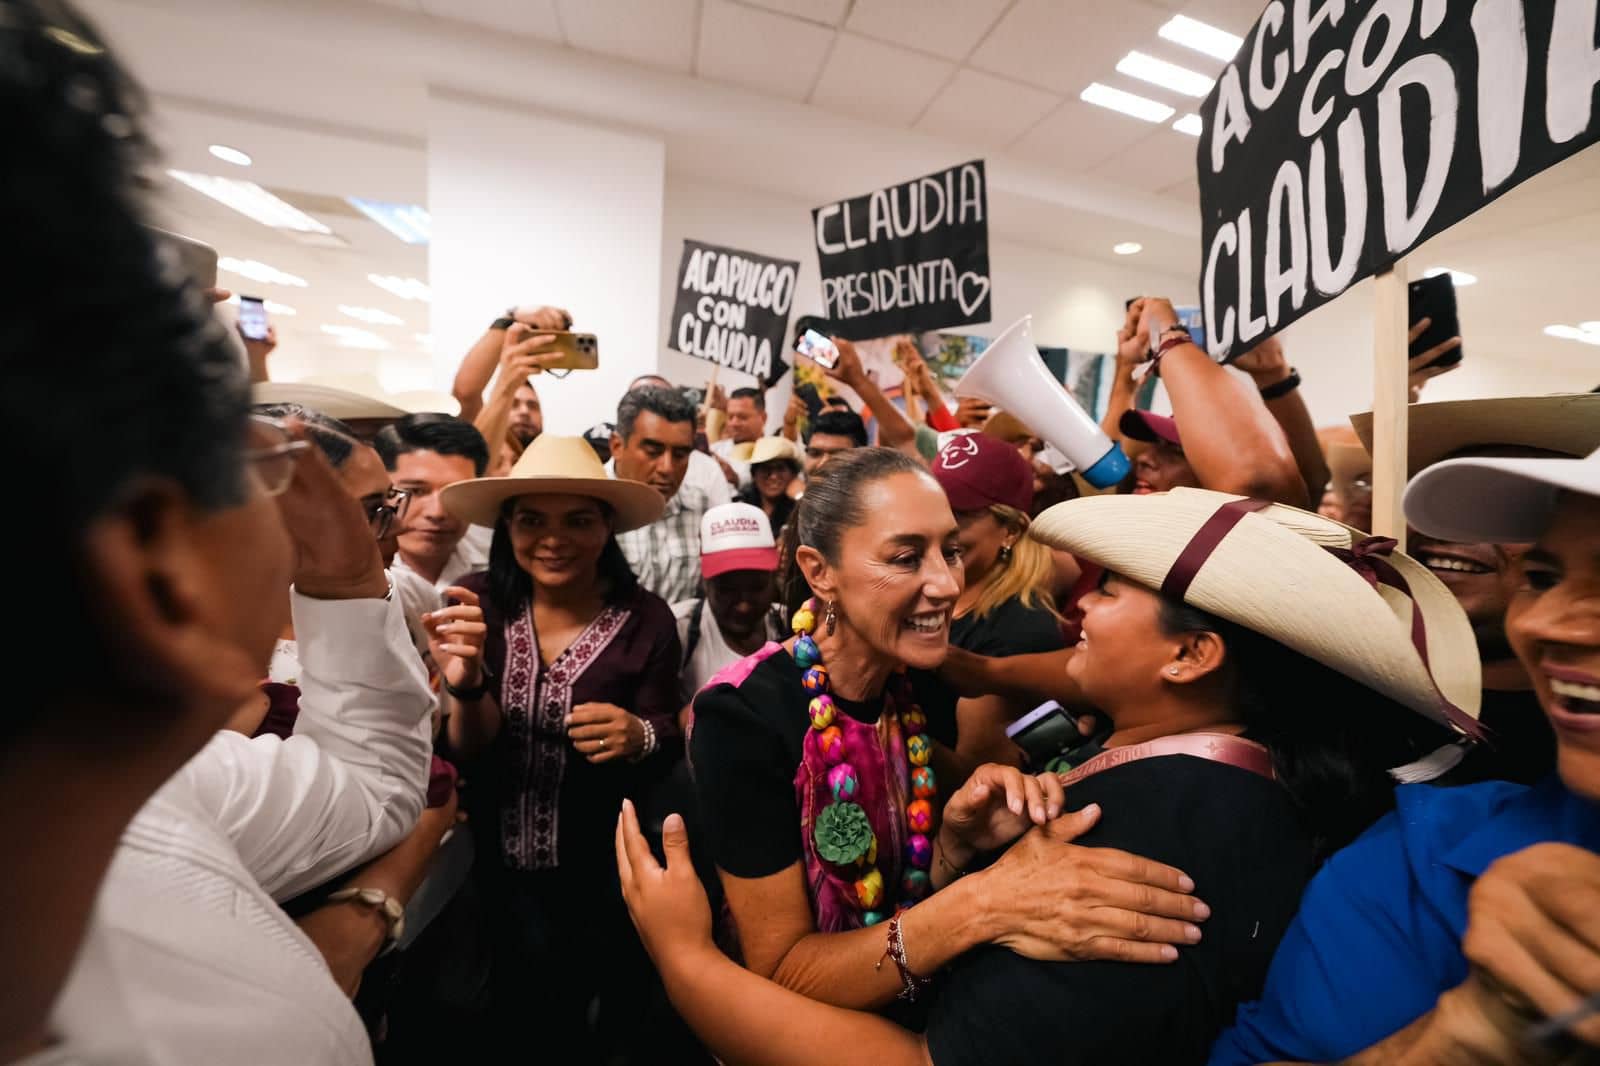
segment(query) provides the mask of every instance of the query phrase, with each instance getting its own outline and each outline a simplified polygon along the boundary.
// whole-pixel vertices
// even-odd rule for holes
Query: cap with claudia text
[[[931,472],[945,492],[953,511],[961,512],[981,510],[996,504],[1008,506],[1025,513],[1032,507],[1034,478],[1031,467],[1014,446],[997,438],[977,433],[965,433],[953,437],[945,444],[932,464]]]
[[[730,503],[711,508],[704,515],[701,522],[702,575],[708,580],[728,572],[742,570],[775,571],[778,567],[776,543],[768,518],[760,508],[744,503]]]

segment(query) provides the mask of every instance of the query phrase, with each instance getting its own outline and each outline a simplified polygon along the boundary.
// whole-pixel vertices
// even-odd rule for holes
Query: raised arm
[[[550,334],[537,332],[533,327],[517,321],[503,332],[497,372],[490,398],[472,421],[491,449],[490,468],[494,468],[501,448],[506,446],[513,400],[516,391],[533,375],[541,372],[547,363],[559,360],[561,354],[550,347],[554,339]]]
[[[499,362],[507,332],[505,327],[496,328],[502,320],[497,319],[473,345],[461,362],[452,386],[452,393],[461,406],[460,418],[474,422],[484,406],[483,394]],[[568,330],[572,325],[572,317],[566,310],[552,307],[516,307],[506,317],[544,331]]]
[[[1290,366],[1277,337],[1271,337],[1235,360],[1234,366],[1248,374],[1287,439],[1307,489],[1308,499],[1313,504],[1321,500],[1329,479],[1329,470],[1309,412],[1300,390],[1298,372]]]
[[[915,428],[902,412],[893,404],[865,371],[859,354],[851,342],[835,336],[833,341],[839,351],[839,360],[833,368],[824,368],[827,374],[851,388],[858,394],[877,422],[879,444],[886,447],[899,448],[914,447]]]
[[[1135,407],[1138,385],[1134,375],[1135,369],[1148,358],[1148,339],[1141,329],[1136,315],[1130,306],[1129,313],[1117,335],[1117,346],[1112,366],[1112,385],[1105,414],[1100,427],[1112,441],[1123,441],[1119,422],[1124,414]]]

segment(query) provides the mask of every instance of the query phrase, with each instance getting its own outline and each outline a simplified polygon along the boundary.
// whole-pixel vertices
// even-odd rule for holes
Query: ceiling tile
[[[1163,192],[1167,189],[1187,187],[1195,191],[1192,199],[1197,199],[1197,187],[1194,179],[1196,138],[1170,130],[1170,123],[1163,126],[1147,125],[1148,135],[1136,140],[1129,146],[1103,159],[1087,171],[1090,176],[1110,181],[1127,188],[1148,192]]]
[[[908,126],[917,118],[954,71],[954,64],[843,32],[838,36],[810,102],[829,110],[896,126]]]
[[[490,27],[505,33],[562,42],[561,26],[557,17],[554,0],[410,0],[412,6],[419,4],[422,11],[432,16]],[[382,0],[392,4],[398,0]]]
[[[803,100],[813,87],[835,32],[809,22],[720,0],[704,0],[695,73],[710,80],[725,82],[793,100]]]
[[[655,67],[686,73],[690,71],[694,47],[695,0],[556,0],[567,42],[574,47]]]
[[[1157,134],[1171,133],[1161,125],[1149,123],[1089,104],[1074,97],[1067,99],[1061,107],[1035,126],[1009,149],[1018,156],[1047,164],[1068,173],[1083,173],[1132,146]],[[1192,150],[1192,145],[1185,143],[1178,146],[1185,152]]]
[[[1185,3],[1172,5],[1182,14],[1242,37],[1246,36],[1267,6],[1267,0],[1190,0]]]
[[[423,10],[421,6],[420,0],[371,0],[371,2],[415,12]]]
[[[1091,81],[1107,79],[1118,59],[1131,49],[1147,45],[1171,13],[1144,0],[1075,0],[1070,4],[1052,0],[1022,0],[1004,16],[969,60],[970,66],[1075,96]]]
[[[847,29],[881,40],[897,42],[915,49],[958,60],[968,57],[1007,5],[1008,0],[857,0],[846,23]]]
[[[949,137],[966,140],[988,147],[1000,147],[1016,139],[1060,103],[1060,97],[1042,90],[963,68],[933,102],[915,128]]]
[[[743,0],[747,5],[760,7],[799,18],[832,26],[838,26],[849,9],[849,0]]]

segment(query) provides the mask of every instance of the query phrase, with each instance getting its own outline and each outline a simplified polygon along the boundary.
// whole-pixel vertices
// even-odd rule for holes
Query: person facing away
[[[662,515],[644,527],[620,533],[617,542],[642,587],[670,603],[694,597],[699,589],[699,530],[701,518],[712,504],[704,490],[685,481],[694,447],[695,407],[677,390],[644,385],[627,393],[619,404],[615,428],[612,433],[610,470],[616,478],[646,483],[666,501]]]
[[[488,464],[488,448],[481,434],[470,424],[452,416],[437,414],[417,414],[402,418],[379,433],[374,443],[393,479],[394,487],[411,494],[407,517],[398,539],[398,555],[395,565],[413,571],[442,592],[468,574],[483,569],[489,560],[483,538],[469,535],[469,525],[449,514],[439,501],[440,490],[451,484],[481,476]]]
[[[46,631],[76,658],[0,723],[0,797],[27,815],[8,834],[7,868],[30,871],[0,887],[8,989],[0,1005],[0,1060],[30,1063],[169,1062],[370,1063],[371,1050],[358,1018],[314,948],[273,902],[399,840],[420,812],[426,772],[426,689],[365,518],[320,457],[278,422],[249,418],[246,373],[173,253],[145,225],[139,178],[155,157],[144,131],[144,99],[93,27],[65,4],[7,0],[0,12],[0,223],[8,237],[0,253],[0,439],[14,452],[52,456],[14,475],[36,512],[23,541],[30,559],[57,582],[3,632],[15,648]],[[296,618],[318,650],[305,675],[316,735],[289,742],[251,740],[221,728],[255,690],[284,617],[282,590],[293,581]],[[44,357],[89,305],[105,334],[69,361]]]

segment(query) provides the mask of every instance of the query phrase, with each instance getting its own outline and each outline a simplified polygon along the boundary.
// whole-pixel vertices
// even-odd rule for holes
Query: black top
[[[769,524],[776,535],[786,524],[796,505],[796,500],[786,495],[774,500],[774,508],[769,516]],[[735,497],[736,501],[749,504],[765,511],[759,491],[752,485],[739,491]]]
[[[799,810],[793,783],[801,761],[804,736],[809,727],[808,695],[801,686],[801,671],[789,654],[780,650],[756,666],[740,687],[722,684],[703,689],[694,702],[694,724],[690,742],[690,760],[708,848],[716,866],[737,877],[756,878],[778,873],[803,858]],[[928,717],[928,734],[951,747],[955,740],[954,701],[928,698],[941,685],[930,675],[911,670],[912,689]],[[856,704],[834,696],[838,710],[864,723],[876,723],[882,709],[882,699]]]
[[[973,653],[993,657],[998,657],[1058,650],[1065,644],[1060,623],[1052,613],[1041,606],[1028,607],[1016,596],[1003,602],[982,619],[972,613],[951,622],[950,641],[952,645]]]
[[[1102,820],[1077,844],[1114,847],[1177,867],[1195,879],[1195,894],[1212,908],[1199,945],[1181,948],[1177,963],[1151,965],[1105,962],[1035,962],[996,946],[963,954],[951,967],[930,1013],[926,1039],[935,1066],[1027,1064],[1204,1064],[1212,1041],[1233,1016],[1237,1003],[1258,998],[1274,949],[1293,916],[1313,865],[1311,841],[1298,825],[1287,793],[1277,784],[1246,770],[1189,756],[1165,756],[1133,762],[1089,777],[1067,791],[1067,808],[1075,810],[1092,801],[1103,806]]]
[[[1535,784],[1553,771],[1556,763],[1556,745],[1553,730],[1533,691],[1504,691],[1484,690],[1479,720],[1489,731],[1488,741],[1473,747],[1461,763],[1433,783],[1451,786],[1491,780],[1503,780],[1528,785]],[[1450,737],[1441,735],[1441,743],[1447,742]]]

